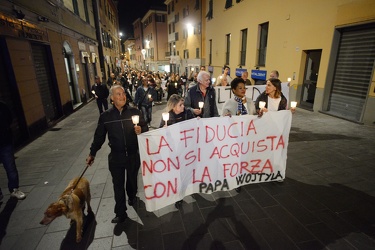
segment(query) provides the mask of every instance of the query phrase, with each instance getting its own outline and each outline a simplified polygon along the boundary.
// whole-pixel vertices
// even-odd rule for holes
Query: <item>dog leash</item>
[[[84,170],[81,175],[77,181],[75,185],[72,189],[72,193],[73,191],[77,186],[80,180],[83,176],[87,169],[88,169],[89,165],[87,164]]]

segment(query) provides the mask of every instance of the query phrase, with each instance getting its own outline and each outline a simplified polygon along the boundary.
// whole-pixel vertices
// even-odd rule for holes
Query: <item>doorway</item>
[[[301,92],[301,96],[300,107],[312,111],[314,103],[317,84],[319,72],[320,62],[322,50],[310,50],[304,51],[306,54],[306,58],[304,75],[302,88]]]

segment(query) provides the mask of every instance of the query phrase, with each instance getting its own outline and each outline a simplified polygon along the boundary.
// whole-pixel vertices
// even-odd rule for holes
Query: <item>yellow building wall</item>
[[[212,63],[214,67],[214,76],[219,75],[225,62],[225,54],[226,50],[225,35],[231,33],[230,65],[233,78],[234,70],[239,64],[240,60],[241,30],[248,28],[247,50],[246,65],[242,67],[251,70],[257,66],[257,52],[259,32],[258,27],[261,23],[269,22],[266,62],[265,66],[259,69],[270,71],[276,69],[280,72],[280,80],[285,81],[296,72],[296,77],[292,84],[297,83],[301,84],[304,72],[300,67],[303,50],[322,49],[322,54],[317,87],[323,88],[327,71],[334,30],[335,26],[353,24],[375,19],[375,0],[334,0],[326,1],[322,0],[306,1],[295,0],[281,1],[270,0],[233,2],[233,7],[225,10],[225,0],[215,0],[213,6],[213,19],[206,21],[206,57],[208,57],[208,40],[213,39],[212,58]],[[205,1],[207,9],[208,1]]]
[[[20,40],[11,38],[6,38],[7,45],[10,52],[11,62],[12,63],[15,76],[25,117],[28,126],[38,121],[44,117],[44,110],[35,73],[34,65],[31,52],[31,48],[29,42],[24,40]]]

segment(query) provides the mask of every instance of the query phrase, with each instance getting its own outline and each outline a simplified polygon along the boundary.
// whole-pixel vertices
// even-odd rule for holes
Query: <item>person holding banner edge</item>
[[[98,123],[90,149],[90,153],[86,159],[86,164],[91,166],[95,159],[96,154],[105,141],[108,133],[109,145],[111,149],[108,159],[109,170],[111,174],[112,178],[115,200],[115,206],[114,211],[116,215],[111,222],[116,223],[124,222],[127,217],[127,212],[125,190],[125,169],[126,171],[126,192],[129,198],[128,203],[131,207],[136,201],[138,172],[140,165],[140,158],[138,150],[138,135],[149,130],[141,112],[137,109],[126,105],[126,96],[124,88],[120,85],[113,85],[110,90],[110,97],[113,102],[113,107],[104,112],[100,115]],[[131,118],[134,114],[139,116],[139,124],[134,125]]]
[[[281,82],[279,79],[275,78],[269,78],[267,81],[265,91],[259,95],[255,102],[255,104],[256,110],[259,116],[262,116],[264,112],[273,111],[286,110],[287,108],[287,100],[286,98],[281,91]],[[264,108],[260,108],[258,103],[262,101],[266,103],[265,104]],[[291,109],[292,113],[294,113],[294,109]]]

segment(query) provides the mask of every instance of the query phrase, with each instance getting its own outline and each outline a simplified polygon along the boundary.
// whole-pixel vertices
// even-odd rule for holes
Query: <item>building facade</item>
[[[107,79],[111,72],[119,72],[121,69],[121,61],[120,57],[121,49],[121,41],[119,33],[118,12],[117,5],[119,1],[107,0],[93,0],[96,1],[97,11],[97,27],[97,39],[98,39],[101,61],[101,73],[103,79]]]
[[[207,63],[214,76],[221,74],[223,65],[229,65],[231,69],[231,76],[235,77],[235,71],[247,70],[252,78],[253,83],[266,79],[271,71],[277,69],[280,73],[280,78],[283,82],[290,81],[289,99],[298,102],[300,107],[313,111],[318,111],[360,123],[372,124],[375,120],[375,113],[372,109],[375,105],[375,79],[374,72],[375,50],[375,2],[371,0],[359,0],[303,1],[293,0],[286,2],[269,0],[259,1],[251,1],[205,0],[204,4],[207,8],[203,21],[206,25],[205,40]]]
[[[203,50],[204,46],[204,28],[202,23],[202,19],[205,7],[202,3],[202,1],[196,0],[178,1],[172,0],[168,0],[163,3],[167,5],[168,21],[168,52],[171,72],[180,73],[184,72],[188,75],[192,71],[199,71],[200,65],[205,65],[204,52]]]
[[[167,32],[167,20],[166,11],[151,9],[144,16],[141,21],[143,28],[143,37],[144,39],[143,44],[144,52],[140,51],[144,57],[144,66],[147,71],[165,71],[165,66],[169,65],[166,56],[166,52],[168,51]]]
[[[94,82],[94,76],[103,74],[99,60],[102,53],[99,47],[96,25],[98,7],[113,0],[86,0],[82,1],[72,0],[63,1],[55,0],[40,0],[32,1],[24,0],[12,1],[0,0],[0,51],[0,99],[9,105],[15,119],[12,126],[16,147],[34,138],[55,124],[61,118],[71,113],[90,98],[91,86]],[[118,25],[116,20],[114,27],[118,32]],[[117,11],[113,11],[116,16],[112,19],[117,20]]]

